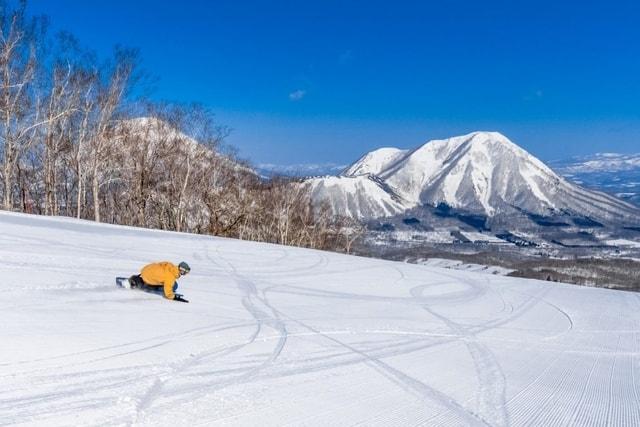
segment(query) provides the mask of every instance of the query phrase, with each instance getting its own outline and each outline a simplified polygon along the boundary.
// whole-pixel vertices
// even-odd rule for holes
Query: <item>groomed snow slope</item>
[[[367,425],[640,425],[639,383],[640,299],[637,294],[455,271],[264,244],[100,225],[87,222],[0,213],[0,264],[2,268],[0,343],[0,425],[351,425],[359,423]],[[181,281],[181,289],[191,304],[172,302],[151,294],[115,288],[114,276],[130,274],[149,261],[164,260],[189,260],[193,272]]]

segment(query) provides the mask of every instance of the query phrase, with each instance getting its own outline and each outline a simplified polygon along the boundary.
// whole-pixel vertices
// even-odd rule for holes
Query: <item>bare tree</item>
[[[350,253],[353,245],[365,232],[366,230],[363,224],[359,221],[350,217],[346,217],[339,219],[339,233],[342,239],[344,245],[344,249],[346,253]]]
[[[124,169],[128,186],[122,193],[125,199],[126,206],[121,208],[132,212],[130,221],[133,225],[144,226],[154,226],[147,216],[149,206],[154,197],[154,193],[158,184],[162,178],[162,172],[157,166],[162,158],[167,155],[169,147],[165,123],[154,118],[157,114],[155,106],[148,104],[146,112],[148,118],[130,119],[121,123],[118,129],[122,132],[128,154]]]
[[[89,172],[91,179],[91,189],[93,197],[94,220],[100,223],[100,191],[101,185],[110,183],[110,167],[114,166],[113,159],[114,149],[117,141],[114,137],[118,134],[114,129],[117,110],[124,96],[134,69],[136,58],[135,51],[119,50],[116,54],[115,63],[112,67],[105,83],[99,87],[96,106],[97,110],[93,132],[89,140],[88,152]]]
[[[78,110],[81,86],[77,84],[76,80],[81,79],[82,72],[74,69],[70,62],[57,64],[54,68],[52,74],[52,83],[46,110],[46,124],[43,138],[44,150],[43,158],[45,193],[45,214],[57,215],[59,210],[57,183],[61,158],[64,151],[69,149],[72,136],[70,129],[72,114]]]
[[[3,157],[3,205],[5,209],[13,209],[13,185],[18,161],[23,151],[32,140],[33,134],[30,134],[37,124],[28,120],[38,121],[30,113],[30,107],[33,101],[30,86],[34,79],[36,67],[36,47],[35,38],[41,22],[35,19],[29,20],[26,15],[26,2],[21,2],[16,9],[11,9],[6,2],[1,2],[0,7],[0,135],[2,139]]]
[[[84,208],[86,191],[85,186],[87,178],[89,144],[93,135],[93,116],[96,110],[97,98],[98,75],[96,71],[92,70],[81,74],[77,81],[79,94],[79,111],[73,137],[71,164],[75,171],[76,185],[76,217],[80,220]]]

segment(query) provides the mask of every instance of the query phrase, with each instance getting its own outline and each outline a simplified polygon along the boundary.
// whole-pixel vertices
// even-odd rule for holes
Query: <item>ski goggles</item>
[[[179,268],[179,272],[181,276],[188,274],[189,272],[189,270],[183,268]]]

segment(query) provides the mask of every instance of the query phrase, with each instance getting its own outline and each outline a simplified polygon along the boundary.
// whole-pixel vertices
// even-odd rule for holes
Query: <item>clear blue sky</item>
[[[366,151],[382,146],[413,147],[429,139],[458,135],[475,130],[498,130],[543,160],[597,152],[640,152],[640,1],[371,1],[300,1],[296,2],[115,0],[97,2],[76,0],[31,0],[30,11],[50,15],[52,30],[64,29],[72,32],[86,45],[105,57],[116,43],[140,48],[144,67],[159,78],[153,95],[158,99],[200,102],[214,109],[222,123],[235,129],[228,141],[239,148],[241,155],[258,163],[350,162]]]

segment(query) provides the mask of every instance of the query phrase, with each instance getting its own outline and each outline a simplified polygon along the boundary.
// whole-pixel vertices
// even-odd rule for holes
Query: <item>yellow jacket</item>
[[[160,262],[147,265],[141,269],[141,276],[146,285],[153,286],[163,286],[165,298],[173,300],[174,297],[173,285],[180,276],[179,269],[177,266],[169,262]]]

